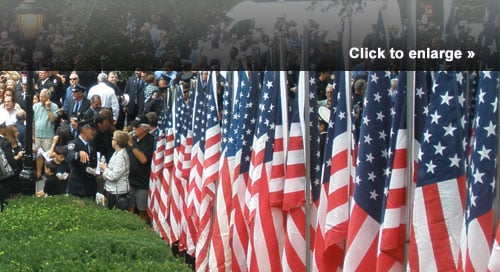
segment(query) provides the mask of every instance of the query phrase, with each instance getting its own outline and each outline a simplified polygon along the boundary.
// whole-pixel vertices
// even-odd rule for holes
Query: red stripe
[[[405,203],[406,197],[406,189],[407,188],[404,187],[400,188],[390,189],[388,196],[386,205],[386,209],[396,209],[403,208],[401,207],[407,203]]]
[[[451,248],[449,241],[449,236],[446,224],[440,197],[438,185],[436,184],[431,184],[422,187],[422,193],[424,200],[427,220],[427,224],[431,238],[430,242],[433,249],[434,254],[439,254],[435,259],[438,271],[456,271],[456,269]]]
[[[401,149],[396,149],[394,156],[393,167],[393,169],[401,169],[406,168],[407,154],[407,149],[405,148]]]
[[[342,150],[342,151],[336,154],[332,157],[331,163],[331,167],[330,174],[332,175],[339,171],[344,169],[347,168],[348,164],[348,151],[346,150]]]

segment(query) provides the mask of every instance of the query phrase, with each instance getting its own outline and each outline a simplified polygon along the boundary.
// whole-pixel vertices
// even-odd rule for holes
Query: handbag
[[[121,194],[123,195],[115,194],[115,204],[116,208],[117,208],[121,210],[127,210],[129,205],[129,195],[128,193],[126,194]]]
[[[0,180],[3,180],[12,176],[15,174],[13,167],[10,165],[7,159],[4,151],[0,148]]]

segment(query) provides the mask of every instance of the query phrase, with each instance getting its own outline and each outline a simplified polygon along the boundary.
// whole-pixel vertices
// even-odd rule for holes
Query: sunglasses
[[[70,78],[70,80],[77,80],[77,78]]]

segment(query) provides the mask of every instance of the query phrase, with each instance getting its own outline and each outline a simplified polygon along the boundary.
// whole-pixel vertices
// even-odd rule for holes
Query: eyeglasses
[[[70,78],[70,80],[77,80],[77,78]]]

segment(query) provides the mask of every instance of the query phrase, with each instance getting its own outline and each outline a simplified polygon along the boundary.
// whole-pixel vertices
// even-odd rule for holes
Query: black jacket
[[[127,106],[128,112],[128,116],[129,120],[134,120],[140,107],[141,111],[144,106],[143,90],[145,85],[143,80],[141,85],[138,79],[135,75],[130,77],[129,77],[127,81],[124,90],[124,94],[129,94],[129,102]]]
[[[73,112],[73,110],[76,102],[72,97],[68,103],[68,112],[64,112],[64,118],[69,121],[72,117],[76,117],[80,120],[79,121],[84,119],[84,114],[90,107],[90,101],[85,97],[83,97],[79,108],[77,112]]]
[[[131,148],[127,148],[127,152],[129,157],[130,165],[129,180],[130,186],[131,186],[137,189],[148,189],[149,185],[149,181],[151,166],[151,162],[154,149],[155,141],[154,136],[148,133],[145,137],[139,141],[134,137],[134,145],[145,155],[148,160],[145,164],[141,164],[132,152]]]
[[[94,176],[86,172],[86,168],[89,167],[95,168],[97,166],[97,162],[96,153],[91,143],[90,146],[90,162],[85,164],[81,163],[79,153],[81,151],[89,152],[87,148],[83,141],[79,137],[68,144],[68,153],[66,158],[70,165],[70,169],[71,169],[68,180],[68,190],[69,194],[84,197],[89,197],[94,198],[97,191],[97,187],[96,180]]]

